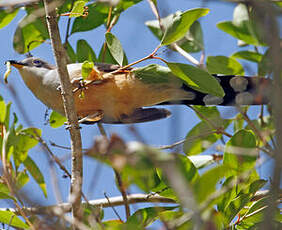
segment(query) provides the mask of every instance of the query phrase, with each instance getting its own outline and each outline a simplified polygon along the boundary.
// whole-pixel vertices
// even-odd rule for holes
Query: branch
[[[268,207],[264,213],[264,220],[259,229],[274,229],[275,225],[274,220],[277,207],[276,201],[279,197],[282,171],[282,124],[281,120],[282,114],[281,100],[282,96],[282,83],[281,74],[282,70],[281,65],[281,58],[282,60],[281,49],[280,32],[277,13],[275,9],[272,4],[264,0],[260,1],[250,0],[250,3],[254,10],[256,14],[256,21],[258,22],[264,33],[264,38],[269,46],[270,60],[271,65],[272,63],[273,76],[273,80],[274,80],[272,92],[273,92],[271,104],[273,105],[273,112],[274,122],[276,130],[276,144],[274,151],[274,164],[273,175],[270,192],[271,192],[267,202]]]
[[[176,201],[170,198],[168,198],[155,194],[154,195],[150,194],[130,194],[132,195],[127,195],[127,200],[128,204],[143,203],[165,203],[174,204],[177,202]],[[60,203],[62,204],[48,206],[36,207],[26,207],[22,208],[25,212],[27,215],[44,214],[53,214],[55,209],[56,210],[62,210],[64,214],[65,213],[70,212],[72,204],[70,203]],[[106,198],[94,200],[91,200],[87,203],[82,201],[82,205],[90,205],[95,207],[99,207],[108,208],[115,206],[119,206],[124,205],[124,200],[123,196],[118,196],[116,197]],[[0,208],[0,211],[7,211],[7,210],[12,212],[16,214],[17,215],[21,215],[17,209],[9,208],[10,209],[4,208]]]
[[[122,179],[121,174],[115,169],[113,169],[116,177],[118,187],[122,195],[124,203],[126,215],[127,220],[130,216],[130,209],[127,197],[127,193],[123,182]],[[101,122],[97,123],[99,130],[101,134],[102,135],[106,138],[108,139],[106,133],[106,132]]]
[[[173,43],[172,45],[171,43],[171,47],[172,47],[187,60],[193,64],[197,66],[200,66],[200,62],[197,60],[191,55],[181,48],[177,43]]]
[[[80,220],[81,215],[80,206],[81,202],[82,184],[82,147],[81,138],[75,106],[70,79],[67,68],[67,57],[64,49],[62,45],[55,11],[50,11],[49,6],[52,0],[44,0],[45,9],[48,29],[58,70],[58,74],[61,82],[62,96],[64,107],[66,117],[67,117],[71,139],[72,157],[72,172],[71,185],[70,194],[71,192],[72,214],[73,218]]]

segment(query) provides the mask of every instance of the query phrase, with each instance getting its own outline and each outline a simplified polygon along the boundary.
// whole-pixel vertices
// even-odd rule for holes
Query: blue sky
[[[178,10],[184,11],[196,7],[207,7],[211,10],[208,15],[200,20],[204,34],[204,39],[207,56],[224,55],[228,56],[238,50],[237,40],[217,29],[216,23],[226,20],[232,20],[234,4],[219,1],[163,0],[159,1],[161,16],[165,16]],[[129,63],[148,55],[158,45],[158,41],[146,27],[144,22],[155,19],[147,1],[145,0],[126,11],[122,14],[117,25],[111,31],[119,38],[127,55]],[[166,145],[184,139],[189,130],[199,121],[194,112],[184,106],[169,106],[172,113],[171,117],[163,120],[135,125],[138,132],[144,139],[146,143],[155,146]],[[17,71],[13,69],[9,79],[9,84],[12,84],[19,99],[19,102],[23,107],[33,125],[43,130],[43,139],[47,142],[52,141],[60,145],[69,146],[69,132],[63,128],[53,129],[45,124],[44,117],[46,106],[36,99],[24,84]],[[89,199],[104,198],[104,191],[109,196],[121,195],[115,186],[113,171],[106,166],[99,166],[99,174],[94,174],[97,165],[95,161],[85,158],[84,165],[84,179],[83,188],[86,195],[90,194]],[[48,161],[38,146],[31,150],[31,156],[37,163],[44,174],[48,189],[48,199],[41,200],[42,194],[36,183],[32,182],[27,186],[26,191],[43,204],[55,204],[55,198],[53,194]],[[22,60],[24,56],[17,53],[13,50],[12,38],[17,24],[24,14],[21,10],[11,24],[0,30],[1,43],[0,72],[2,77],[5,71],[4,61],[11,59]],[[97,55],[104,41],[105,28],[102,26],[93,31],[73,34],[68,41],[75,47],[77,39],[85,39],[92,47]],[[107,133],[116,133],[128,141],[136,140],[135,136],[130,132],[128,125],[104,125]],[[4,83],[1,76],[0,85],[0,93],[4,98],[6,102],[13,101],[12,110],[17,113],[20,124],[27,125],[11,94]],[[81,132],[84,148],[90,147],[94,139],[99,133],[97,127],[93,126],[83,126]],[[33,55],[54,63],[52,52],[50,44],[44,44],[32,51]],[[63,200],[67,201],[69,190],[69,179],[62,178],[63,174],[58,168],[57,173]],[[165,52],[160,55],[170,61],[187,63],[188,62],[176,53]],[[229,107],[220,109],[223,115],[230,118],[235,114],[235,110]],[[56,148],[51,148],[58,157],[67,157],[70,152]],[[59,22],[63,37],[66,23],[66,18]],[[112,209],[106,209],[106,218],[115,218]],[[94,188],[89,188],[90,183],[93,179],[97,182]],[[254,107],[251,114],[256,118],[258,109]],[[124,216],[124,207],[118,207],[119,213]],[[263,168],[261,172],[266,179],[269,175]],[[65,164],[70,171],[70,161],[66,160]],[[157,61],[148,61],[139,65],[146,65]],[[130,191],[132,193],[138,191],[134,186]],[[255,73],[254,67],[247,75]],[[213,147],[209,152],[213,153],[217,150]],[[1,207],[5,207],[6,203],[0,202]],[[193,56],[199,60],[199,53]]]

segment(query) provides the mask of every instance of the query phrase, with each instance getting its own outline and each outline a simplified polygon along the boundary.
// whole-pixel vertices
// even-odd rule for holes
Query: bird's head
[[[32,77],[33,78],[39,77],[43,77],[51,70],[55,69],[55,66],[51,65],[45,61],[35,57],[30,57],[21,61],[9,60],[8,63],[9,61],[11,65],[18,69],[21,75],[24,79]]]

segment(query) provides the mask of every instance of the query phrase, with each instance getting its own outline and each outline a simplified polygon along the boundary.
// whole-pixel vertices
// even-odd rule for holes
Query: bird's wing
[[[90,119],[84,118],[82,122],[80,123],[85,124],[93,124],[99,121],[110,124],[129,124],[147,122],[165,118],[171,115],[170,111],[165,109],[155,108],[139,108],[134,111],[131,115],[122,115],[119,119],[115,119],[112,117],[107,117],[105,116],[101,119]]]

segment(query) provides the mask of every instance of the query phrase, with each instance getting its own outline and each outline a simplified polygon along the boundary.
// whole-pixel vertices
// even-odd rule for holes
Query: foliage
[[[154,148],[139,142],[126,142],[115,134],[108,138],[96,139],[92,147],[84,154],[109,166],[121,175],[122,189],[126,190],[134,185],[149,196],[159,195],[171,199],[176,203],[169,206],[156,205],[139,208],[125,220],[105,220],[101,211],[94,208],[85,207],[83,223],[93,229],[145,229],[158,219],[169,229],[195,229],[199,218],[203,229],[258,229],[264,218],[264,212],[267,204],[264,196],[254,200],[255,195],[268,182],[260,178],[256,167],[260,159],[259,150],[264,150],[272,158],[267,145],[273,138],[274,131],[272,115],[263,116],[258,120],[248,119],[248,107],[243,108],[242,112],[230,119],[225,119],[216,107],[193,106],[194,110],[201,121],[188,131],[183,146],[183,152],[168,153],[161,149]],[[206,62],[195,66],[182,63],[170,62],[158,57],[155,52],[143,59],[161,59],[168,67],[152,64],[132,70],[139,80],[146,84],[172,83],[176,85],[186,84],[197,91],[223,97],[224,91],[212,74],[242,75],[247,71],[239,61],[253,62],[257,65],[258,74],[266,78],[272,71],[269,46],[265,39],[263,31],[256,21],[256,14],[251,6],[240,3],[235,7],[232,21],[226,21],[216,24],[219,29],[239,40],[242,49],[229,56],[208,56]],[[57,7],[58,17],[66,16],[73,20],[64,45],[70,60],[74,62],[83,62],[82,76],[85,80],[91,72],[96,61],[126,66],[127,62],[126,54],[117,36],[110,31],[118,22],[120,16],[130,7],[142,1],[140,0],[130,0],[110,1],[85,1],[66,1]],[[47,197],[47,189],[44,179],[45,175],[33,160],[28,152],[41,141],[41,130],[33,127],[25,128],[19,124],[16,114],[10,115],[11,103],[6,103],[0,96],[0,149],[3,173],[0,183],[0,198],[12,202],[18,207],[23,207],[21,192],[28,187],[31,179],[40,187],[43,196]],[[160,20],[147,21],[146,26],[159,40],[156,50],[166,46],[174,52],[178,52],[173,45],[178,44],[187,54],[204,51],[204,36],[199,19],[206,16],[211,10],[204,8],[196,8],[182,12],[178,11]],[[24,9],[16,8],[11,11],[0,9],[0,28],[7,27],[20,10],[27,12],[19,23],[13,38],[15,51],[21,54],[28,53],[49,38],[45,22],[44,14],[34,17],[39,10],[43,10],[43,4],[28,4]],[[77,33],[94,30],[102,25],[106,26],[105,41],[97,57],[89,42],[81,38],[77,41],[75,50],[67,39]],[[0,222],[13,227],[27,229],[31,223],[37,224],[42,215],[29,216],[8,210],[0,210]],[[49,120],[51,128],[57,128],[63,125],[67,119],[61,115],[53,111]],[[206,151],[221,141],[224,146],[223,154],[206,155]],[[46,224],[57,221],[61,223],[67,221],[59,218],[63,215],[51,213],[52,221],[47,221]],[[281,216],[277,209],[275,220],[277,224],[281,223]],[[162,2],[153,0],[152,4],[156,7]],[[235,129],[230,132],[231,124]],[[255,49],[246,49],[247,46]],[[24,220],[18,217],[22,215]]]

